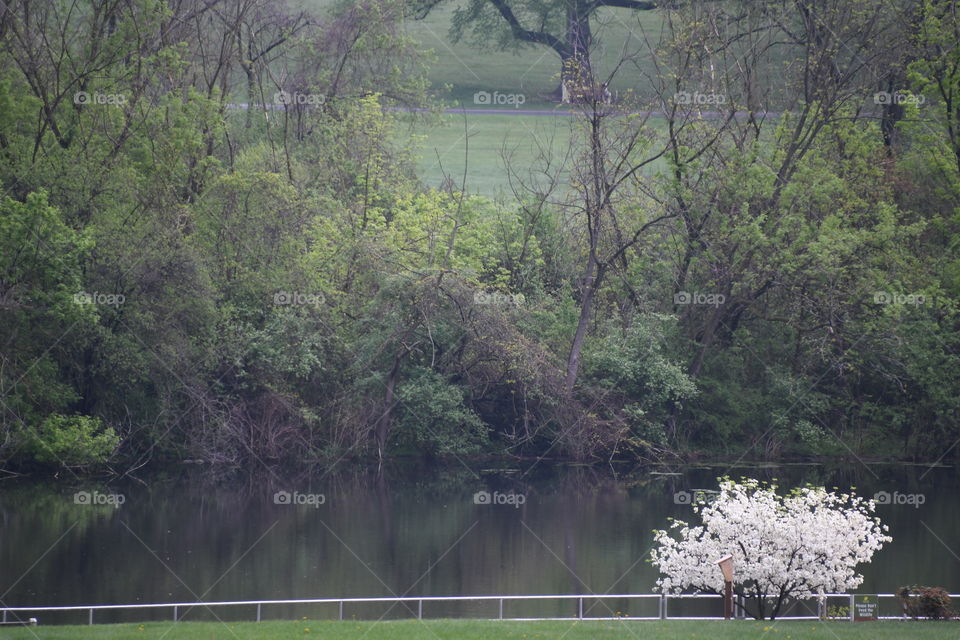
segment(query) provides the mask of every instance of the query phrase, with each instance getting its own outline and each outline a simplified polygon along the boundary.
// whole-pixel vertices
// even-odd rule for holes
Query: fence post
[[[343,600],[339,600],[339,620],[342,621],[343,619]]]
[[[578,618],[582,620],[583,618],[583,600],[582,595],[578,600]]]
[[[88,620],[88,624],[93,626],[93,622],[94,612],[93,608],[90,608],[89,611]]]
[[[503,621],[503,598],[499,598],[499,619]]]
[[[855,596],[852,592],[849,597],[849,619],[851,622],[855,620]]]
[[[2,620],[5,624],[7,621],[7,615],[8,613],[6,609],[4,609],[3,614],[3,618]]]
[[[661,619],[665,620],[668,619],[668,599],[666,594],[662,594],[661,597],[662,606],[661,615]]]
[[[173,621],[176,622],[178,621],[178,607],[174,604],[173,611]]]
[[[422,615],[423,601],[421,598],[418,602],[418,619],[422,619]]]
[[[261,604],[263,603],[258,603],[257,606],[256,622],[261,622]]]

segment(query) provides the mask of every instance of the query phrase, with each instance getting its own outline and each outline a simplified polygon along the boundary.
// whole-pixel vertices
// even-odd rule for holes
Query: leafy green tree
[[[638,11],[649,11],[657,8],[657,3],[644,0],[566,0],[554,3],[535,0],[471,0],[464,6],[458,6],[454,11],[450,34],[453,41],[460,41],[468,32],[472,43],[481,48],[495,47],[504,50],[517,50],[529,47],[547,47],[560,58],[561,83],[571,80],[591,83],[594,75],[590,56],[595,43],[592,22],[605,7],[623,8]],[[414,9],[422,18],[444,0],[414,0]],[[562,92],[558,87],[554,97],[560,99]]]
[[[64,223],[60,211],[49,205],[45,192],[31,193],[23,203],[5,196],[0,203],[0,316],[0,399],[2,440],[4,444],[0,454],[8,455],[33,437],[48,415],[68,409],[78,398],[77,389],[62,373],[61,363],[72,356],[73,337],[94,321],[96,313],[81,289],[81,260],[90,243]]]

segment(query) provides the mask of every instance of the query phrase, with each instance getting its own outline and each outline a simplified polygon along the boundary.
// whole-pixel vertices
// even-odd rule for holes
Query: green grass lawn
[[[0,629],[0,639],[71,640],[83,638],[118,639],[130,638],[183,640],[278,639],[313,637],[335,640],[385,639],[390,640],[491,640],[495,639],[590,640],[635,638],[646,640],[676,640],[694,638],[714,640],[747,640],[754,639],[813,640],[960,639],[960,624],[952,622],[885,622],[863,623],[837,622],[673,621],[659,622],[601,621],[541,621],[533,622],[456,620],[360,622],[325,622],[302,620],[292,621],[210,623],[204,622],[159,623],[82,626],[61,626]]]
[[[535,165],[540,152],[535,140],[540,140],[543,147],[559,158],[569,140],[570,117],[566,116],[474,115],[460,115],[448,114],[441,117],[440,124],[416,131],[425,138],[420,145],[419,172],[427,186],[439,187],[446,173],[458,187],[462,180],[465,162],[467,169],[466,181],[467,191],[495,197],[502,190],[508,189],[507,171],[503,153],[510,159],[510,164],[525,174]]]
[[[507,166],[511,166],[526,181],[531,180],[531,173],[537,175],[546,166],[542,159],[552,155],[553,166],[559,166],[562,162],[571,133],[572,116],[554,116],[510,115],[486,114],[479,115],[443,114],[436,125],[417,125],[413,135],[423,138],[419,143],[418,173],[427,187],[439,187],[448,175],[458,188],[463,178],[464,164],[466,159],[466,191],[493,197],[510,194]],[[648,123],[655,133],[665,132],[665,119],[653,117]],[[647,174],[662,169],[666,164],[662,161],[654,162],[643,171]]]

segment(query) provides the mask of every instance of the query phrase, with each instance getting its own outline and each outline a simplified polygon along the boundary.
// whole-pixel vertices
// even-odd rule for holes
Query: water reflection
[[[877,510],[895,538],[864,570],[863,592],[891,591],[904,584],[929,584],[960,590],[960,549],[952,548],[960,527],[957,493],[960,483],[956,469],[893,465],[831,467],[812,465],[727,469],[720,467],[630,470],[569,465],[537,465],[530,474],[514,468],[472,472],[463,466],[394,465],[381,470],[353,467],[296,473],[215,473],[199,469],[104,485],[67,486],[47,482],[7,481],[0,488],[0,562],[4,568],[0,591],[10,590],[2,600],[9,606],[369,596],[651,592],[657,575],[646,559],[654,529],[668,525],[668,517],[693,518],[683,492],[715,487],[718,474],[749,475],[791,487],[807,482],[872,494],[923,495],[923,503],[884,504]],[[431,615],[496,615],[496,603],[432,605]],[[524,603],[525,611],[505,611],[506,615],[572,615],[576,602]],[[264,616],[336,616],[335,608],[275,607]],[[612,601],[588,604],[597,615],[642,605]],[[388,606],[358,605],[346,616],[379,617]],[[406,617],[412,613],[397,605],[386,617]],[[123,495],[122,504],[94,496]],[[91,498],[77,502],[76,492],[87,492]],[[236,617],[250,619],[251,611],[236,611]],[[190,615],[210,616],[199,609]]]

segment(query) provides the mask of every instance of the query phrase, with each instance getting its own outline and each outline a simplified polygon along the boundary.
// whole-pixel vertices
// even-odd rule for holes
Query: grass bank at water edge
[[[312,637],[327,640],[487,640],[506,639],[529,640],[599,640],[605,639],[680,640],[694,639],[711,640],[885,640],[960,639],[960,623],[891,621],[865,623],[793,621],[670,621],[660,622],[632,621],[509,621],[455,620],[359,622],[352,621],[336,622],[300,620],[296,621],[242,622],[167,622],[82,626],[41,626],[25,628],[0,627],[0,638],[15,640],[73,640],[91,638],[110,640],[130,639],[169,640],[274,640]]]

